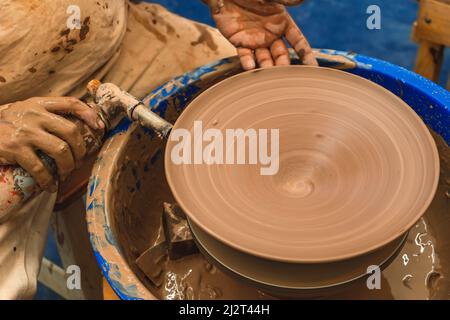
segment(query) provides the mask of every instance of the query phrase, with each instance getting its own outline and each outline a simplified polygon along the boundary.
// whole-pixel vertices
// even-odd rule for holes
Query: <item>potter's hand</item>
[[[92,109],[77,99],[68,97],[61,97],[57,98],[32,98],[27,100],[6,105],[0,107],[0,165],[19,165],[32,175],[42,189],[52,192],[56,191],[56,183],[51,174],[37,155],[35,151],[40,150],[53,158],[57,166],[59,178],[64,180],[75,167],[79,160],[83,158],[86,152],[86,147],[82,135],[76,125],[66,119],[61,115],[73,115],[87,123],[92,129],[99,129],[103,127],[96,114]]]
[[[279,3],[294,4],[302,2],[298,0],[282,0],[278,1],[258,0],[215,0],[216,5],[212,9],[213,16],[218,28],[225,37],[237,48],[243,68],[247,70],[255,68],[257,63],[260,67],[269,67],[275,65],[289,65],[290,61],[289,54],[284,39],[292,46],[297,53],[304,64],[313,65],[318,65],[313,53],[311,47],[303,34],[287,11],[284,5]]]

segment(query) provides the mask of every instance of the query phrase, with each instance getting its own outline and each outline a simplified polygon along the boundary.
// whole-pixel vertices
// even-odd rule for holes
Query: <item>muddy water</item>
[[[136,258],[149,247],[157,237],[163,202],[174,202],[164,176],[163,159],[164,149],[156,139],[150,140],[141,129],[136,129],[131,137],[122,161],[120,170],[114,184],[117,194],[113,202],[114,222],[114,232],[131,267],[141,280],[156,297],[163,299],[266,299],[271,297],[223,273],[199,254],[192,255],[173,262],[166,257],[163,259],[162,285],[156,288],[135,265]],[[435,198],[426,213],[410,231],[405,244],[399,253],[382,272],[381,290],[368,290],[364,280],[333,294],[325,292],[320,298],[357,299],[450,299],[450,233],[448,229],[450,225],[450,149],[439,136],[434,135],[440,154],[441,169],[439,186]]]

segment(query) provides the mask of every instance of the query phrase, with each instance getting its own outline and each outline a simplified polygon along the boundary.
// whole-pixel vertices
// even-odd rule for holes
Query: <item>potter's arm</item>
[[[14,112],[5,117],[2,131],[0,119],[0,135],[5,135],[7,139],[0,139],[0,162],[0,178],[0,223],[6,220],[29,199],[40,193],[45,186],[40,179],[39,172],[61,176],[60,161],[60,154],[52,152],[52,148],[44,148],[32,138],[33,132],[22,141],[14,141],[16,131],[21,132],[24,128],[15,128],[10,132],[5,128],[9,125],[6,120],[13,116]],[[152,129],[164,139],[168,136],[172,128],[171,124],[152,112],[137,99],[113,84],[109,83],[102,84],[98,80],[94,80],[89,83],[88,88],[93,100],[89,108],[83,104],[84,119],[93,127],[90,128],[79,120],[75,119],[54,118],[55,121],[62,121],[65,126],[71,129],[69,133],[77,136],[78,131],[83,132],[82,140],[77,143],[85,146],[83,155],[78,154],[78,158],[82,158],[92,153],[100,148],[102,137],[106,131],[115,127],[125,115],[145,127]],[[14,162],[20,156],[11,149],[12,144],[17,144],[16,148],[30,145],[37,149],[47,152],[51,157],[41,152],[40,159],[37,154],[27,154],[31,161],[29,165],[21,160]],[[44,110],[32,108],[33,100],[29,106],[21,105],[15,107],[20,110],[25,109],[31,122],[22,126],[33,128],[33,116],[38,118],[45,114]],[[80,116],[80,109],[74,108],[72,109],[64,109],[65,113],[69,111]],[[100,127],[96,127],[96,122],[101,123]],[[39,127],[35,127],[35,132],[39,131]],[[69,151],[65,148],[56,150]],[[40,122],[34,119],[35,124]],[[74,127],[75,122],[79,127]],[[40,165],[41,169],[36,171]],[[69,98],[73,103],[73,98]]]
[[[50,98],[32,98],[24,101],[20,101],[0,107],[0,222],[7,220],[11,213],[16,211],[29,199],[43,190],[56,193],[57,187],[57,180],[66,178],[74,168],[79,165],[85,156],[100,146],[99,140],[94,137],[97,133],[101,135],[104,128],[96,112],[77,99],[69,97],[54,97]]]
[[[221,9],[220,8],[224,6],[224,1],[227,1],[225,0],[202,0],[202,2],[206,3],[211,9],[212,12],[216,12]],[[274,2],[284,5],[289,6],[294,6],[302,3],[305,0],[266,0],[267,3]]]
[[[317,65],[317,61],[307,40],[295,22],[287,11],[285,5],[296,5],[304,1],[301,0],[202,0],[210,6],[212,15],[220,32],[236,47],[242,65],[245,70],[253,69],[258,66],[263,67],[290,65],[290,58],[286,42],[290,44],[304,64],[311,65]]]

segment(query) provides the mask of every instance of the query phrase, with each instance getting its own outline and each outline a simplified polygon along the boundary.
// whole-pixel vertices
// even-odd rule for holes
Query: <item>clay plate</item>
[[[224,129],[279,129],[280,141],[279,171],[275,176],[260,175],[260,165],[233,165],[217,164],[175,165],[171,159],[171,151],[177,142],[168,141],[165,162],[166,177],[176,199],[193,222],[213,237],[238,250],[267,259],[289,262],[315,263],[342,260],[368,253],[385,245],[400,237],[419,219],[429,205],[437,188],[439,163],[436,146],[426,126],[410,107],[389,91],[363,78],[342,71],[317,67],[291,66],[252,71],[233,76],[211,87],[196,98],[179,117],[174,127],[188,129],[193,136],[193,122],[200,119],[203,123],[203,131],[209,128]]]
[[[224,244],[205,232],[190,221],[189,223],[197,244],[201,252],[224,271],[230,273],[242,280],[247,282],[268,293],[283,294],[302,294],[322,289],[329,289],[350,283],[367,275],[367,267],[373,265],[384,268],[402,247],[407,235],[405,234],[387,245],[368,254],[336,262],[312,264],[280,262],[261,258],[247,254]]]

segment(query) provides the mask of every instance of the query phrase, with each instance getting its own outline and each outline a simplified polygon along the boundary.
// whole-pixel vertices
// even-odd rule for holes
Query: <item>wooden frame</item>
[[[420,0],[418,15],[417,19],[413,26],[413,31],[412,36],[413,40],[419,43],[419,48],[416,62],[415,71],[425,77],[435,82],[438,82],[444,57],[444,53],[445,47],[450,47],[450,0]]]

